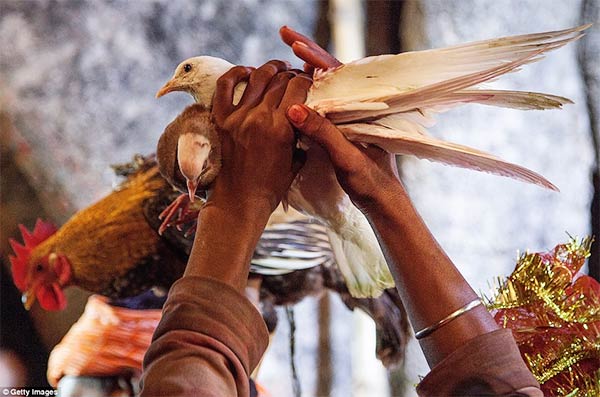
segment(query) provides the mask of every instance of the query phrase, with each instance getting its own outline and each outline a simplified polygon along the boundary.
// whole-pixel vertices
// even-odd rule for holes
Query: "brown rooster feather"
[[[145,168],[134,174],[117,189],[96,203],[78,212],[55,233],[39,237],[39,231],[32,234],[22,228],[25,245],[21,245],[15,241],[10,240],[16,255],[11,257],[13,275],[16,285],[24,293],[23,302],[29,308],[36,297],[44,309],[59,310],[66,306],[62,289],[70,285],[75,285],[87,290],[111,297],[120,297],[137,295],[155,286],[170,286],[182,273],[185,268],[185,261],[169,248],[147,221],[144,214],[144,202],[153,197],[162,189],[171,189],[154,166]]]

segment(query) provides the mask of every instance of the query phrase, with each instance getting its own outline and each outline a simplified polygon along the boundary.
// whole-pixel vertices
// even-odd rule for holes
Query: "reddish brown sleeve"
[[[477,395],[491,392],[495,395],[509,394],[528,387],[534,388],[529,395],[542,395],[539,389],[539,385],[524,363],[512,335],[511,331],[507,329],[502,329],[482,335],[473,339],[439,363],[423,380],[417,387],[417,392],[421,396]]]
[[[200,277],[184,277],[173,285],[163,309],[163,316],[154,334],[153,340],[144,359],[144,369],[141,396],[249,396],[249,375],[258,363],[268,344],[268,335],[264,321],[254,306],[243,296],[231,287],[211,279]]]

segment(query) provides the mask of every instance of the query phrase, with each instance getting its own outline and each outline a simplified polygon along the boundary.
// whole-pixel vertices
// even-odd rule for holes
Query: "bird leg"
[[[158,232],[161,236],[166,229],[172,226],[176,226],[178,230],[182,230],[182,225],[196,220],[199,212],[199,207],[190,208],[190,200],[187,194],[181,194],[164,209],[159,216],[159,219],[163,220],[159,228]],[[193,227],[193,226],[186,231],[186,237]]]
[[[159,215],[159,219],[163,220],[160,226],[158,232],[161,236],[167,228],[171,225],[171,220],[179,209],[187,205],[189,201],[187,195],[181,194],[166,207]]]
[[[188,219],[183,219],[182,222],[186,221],[186,223],[191,221],[192,223],[187,229],[184,233],[184,237],[187,238],[192,235],[195,234],[197,223],[198,211],[188,212],[189,216]],[[179,225],[178,224],[178,229],[182,230],[181,226]]]

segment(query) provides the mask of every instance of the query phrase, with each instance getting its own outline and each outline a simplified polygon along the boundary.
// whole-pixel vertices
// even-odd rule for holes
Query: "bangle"
[[[482,304],[482,301],[478,298],[469,303],[453,312],[446,317],[436,323],[421,330],[415,333],[415,339],[421,339],[426,337],[439,328],[458,317],[466,313],[476,307]]]

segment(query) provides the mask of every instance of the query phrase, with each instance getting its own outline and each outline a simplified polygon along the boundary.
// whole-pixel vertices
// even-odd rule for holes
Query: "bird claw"
[[[159,219],[163,221],[158,230],[159,235],[161,235],[170,227],[175,226],[178,231],[183,231],[183,225],[196,220],[198,215],[199,209],[194,208],[190,209],[190,200],[188,194],[181,194],[166,207],[159,215]],[[186,230],[184,237],[188,237],[191,229],[195,230],[195,225]]]
[[[187,195],[183,194],[179,196],[174,200],[159,214],[158,218],[162,220],[162,219],[166,217],[168,219],[173,216],[174,212],[178,209],[182,207],[186,204]]]
[[[160,226],[158,230],[159,235],[162,235],[167,228],[171,225],[171,221],[177,211],[185,205],[185,200],[188,199],[186,195],[182,194],[174,200],[159,214],[158,218],[163,221]]]

